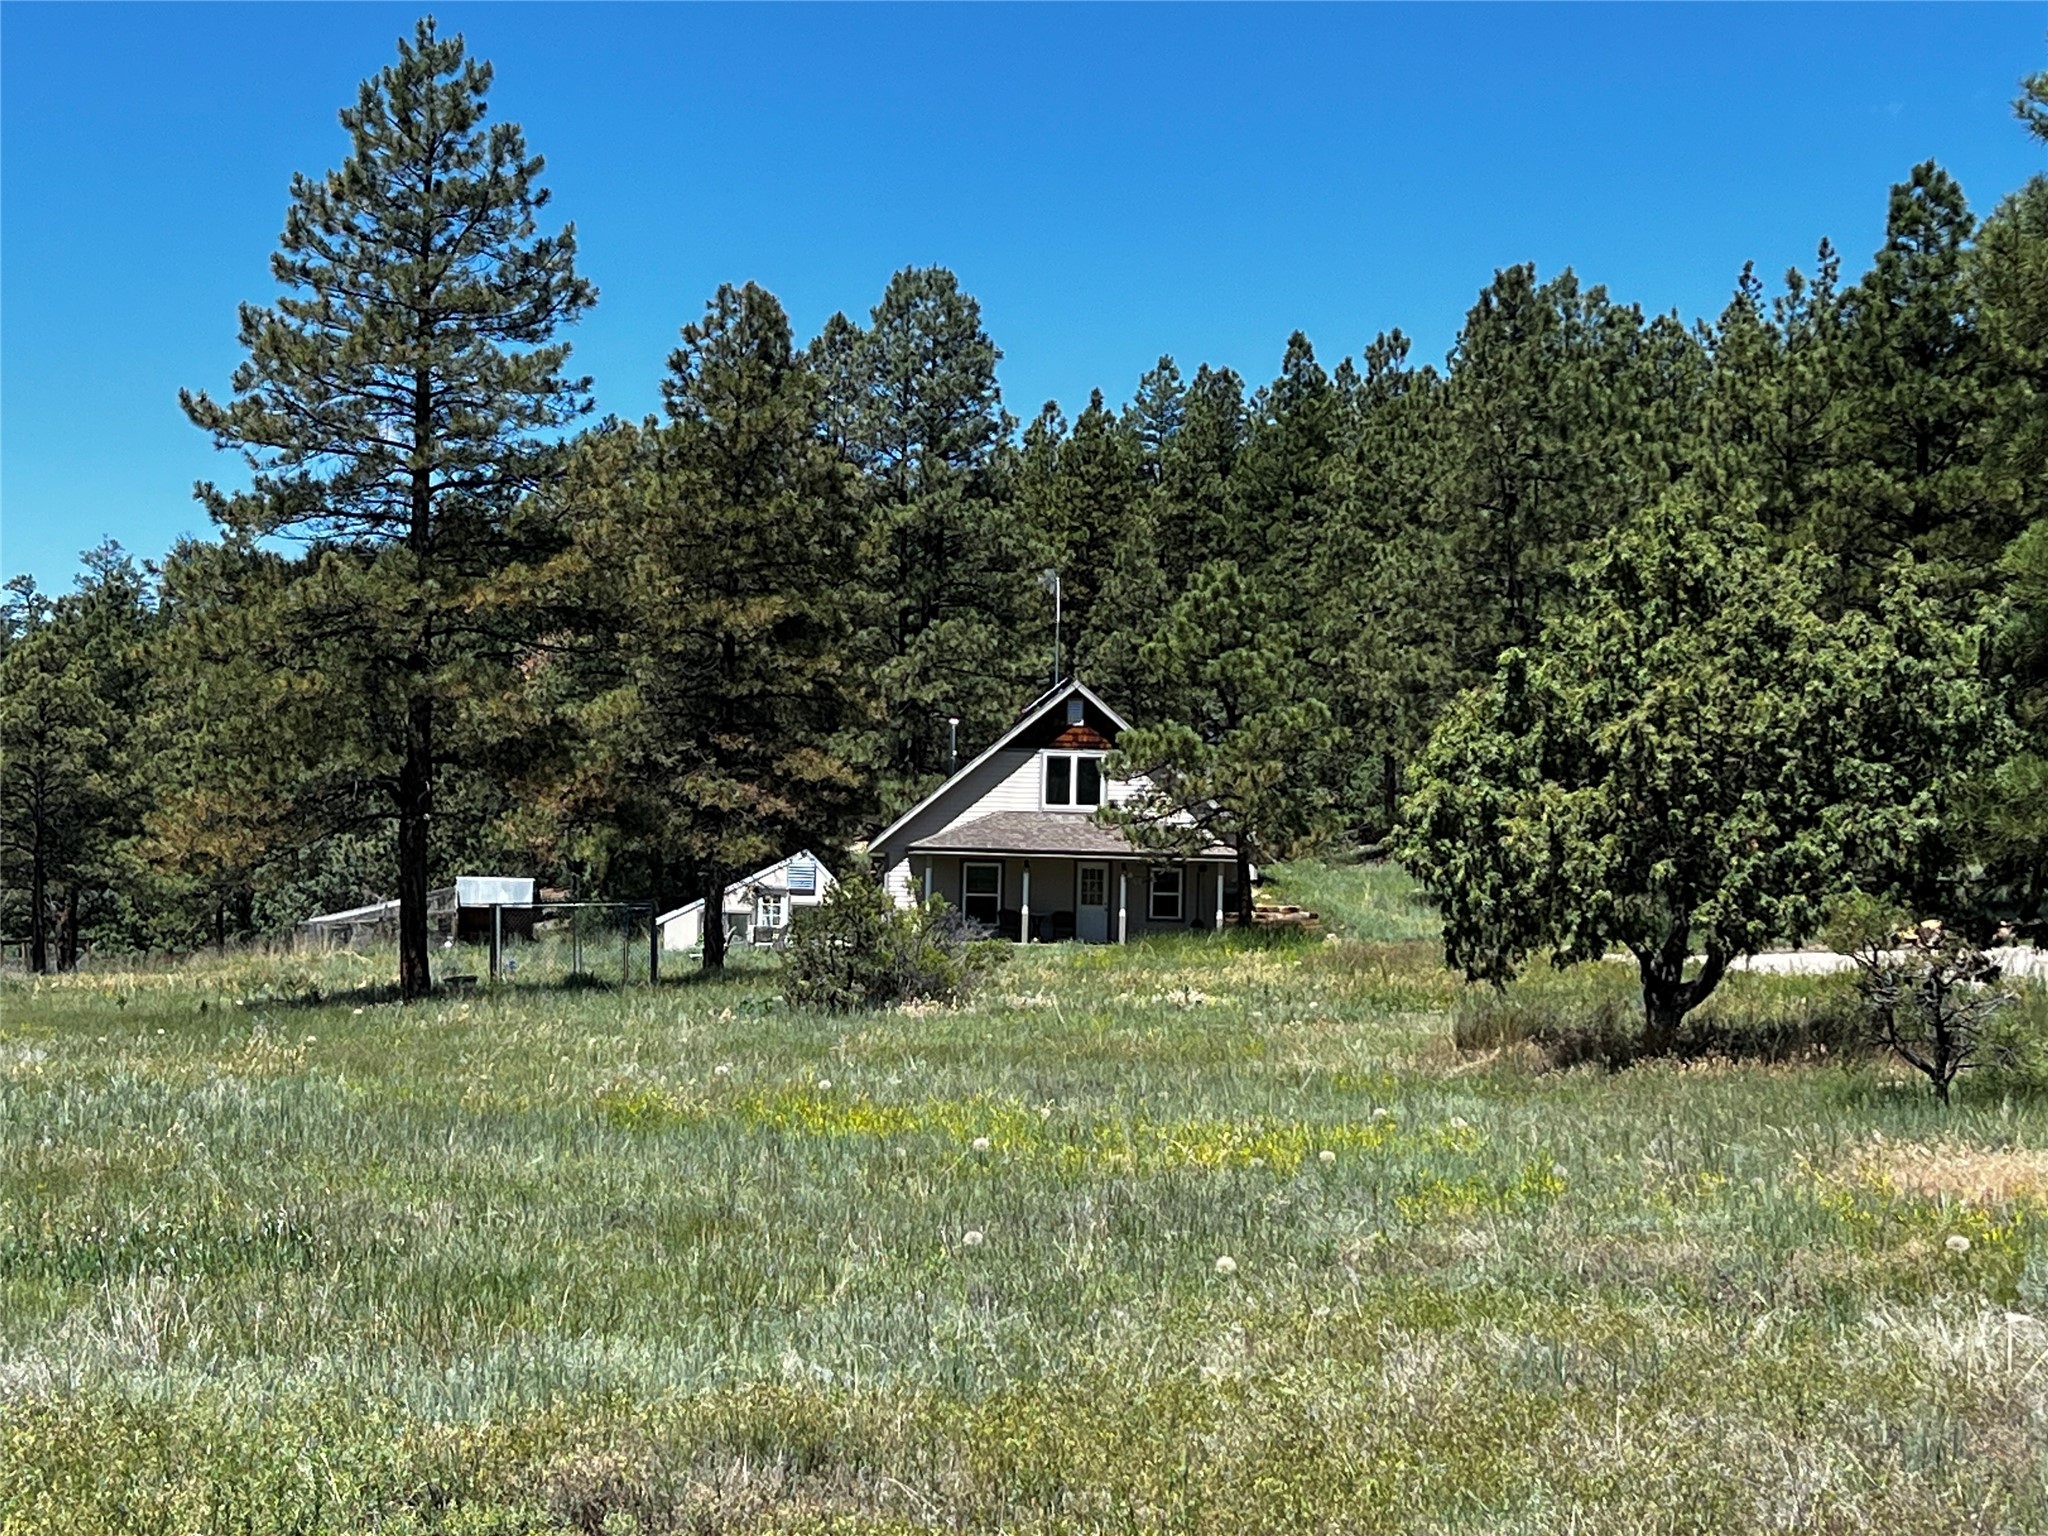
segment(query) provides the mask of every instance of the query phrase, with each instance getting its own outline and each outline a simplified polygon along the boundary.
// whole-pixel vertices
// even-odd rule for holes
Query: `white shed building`
[[[836,882],[829,870],[808,849],[790,856],[729,885],[723,894],[722,914],[729,943],[771,947],[782,941],[795,909],[818,905]],[[703,943],[704,902],[699,899],[658,917],[663,951],[687,951],[700,949]]]

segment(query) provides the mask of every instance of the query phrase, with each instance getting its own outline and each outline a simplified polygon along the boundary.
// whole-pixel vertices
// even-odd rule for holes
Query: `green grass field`
[[[1299,869],[1287,892],[1328,914],[1341,938],[1260,944],[1237,936],[1021,952],[973,1008],[832,1019],[782,1011],[770,969],[623,993],[514,991],[406,1009],[347,996],[382,975],[349,957],[9,982],[0,1006],[0,1532],[713,1532],[772,1531],[1942,1532],[2048,1530],[2048,1162],[2048,1106],[1979,1087],[1944,1115],[1916,1083],[1873,1060],[1544,1072],[1517,1050],[1461,1058],[1450,1042],[1460,985],[1438,967],[1428,918],[1391,871]]]

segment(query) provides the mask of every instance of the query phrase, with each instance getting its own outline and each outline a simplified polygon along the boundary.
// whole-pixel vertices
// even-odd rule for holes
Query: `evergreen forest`
[[[2041,924],[2048,899],[2048,173],[1977,203],[1935,162],[1900,168],[1880,248],[1859,260],[1821,240],[1807,269],[1737,275],[1718,315],[1651,314],[1582,273],[1505,264],[1473,299],[1446,357],[1425,359],[1394,329],[1345,356],[1284,336],[1271,380],[1172,356],[1067,406],[1004,401],[999,346],[959,276],[940,267],[902,269],[805,338],[770,291],[743,281],[679,306],[658,415],[600,419],[569,347],[576,319],[601,300],[519,127],[489,116],[490,68],[426,22],[343,114],[349,157],[294,184],[269,299],[244,305],[234,377],[186,381],[185,412],[245,473],[199,489],[217,531],[149,558],[103,544],[69,591],[11,582],[0,630],[0,933],[40,972],[98,953],[180,951],[281,933],[307,916],[486,872],[530,874],[577,897],[680,903],[801,846],[837,864],[949,771],[990,742],[1063,671],[1138,722],[1131,766],[1201,787],[1262,862],[1319,850],[1403,857],[1445,909],[1454,964],[1505,976],[1529,954],[1636,947],[1649,986],[1659,957],[1811,937],[1830,893],[1859,889],[1982,932]],[[2015,129],[2048,144],[2048,72],[2022,86]],[[426,989],[424,918],[401,933],[401,987]]]

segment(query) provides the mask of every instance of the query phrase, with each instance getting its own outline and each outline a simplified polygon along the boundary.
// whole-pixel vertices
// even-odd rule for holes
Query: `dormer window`
[[[1044,804],[1046,808],[1096,809],[1102,802],[1102,757],[1098,754],[1051,752],[1044,757]]]
[[[1070,697],[1066,702],[1066,723],[1070,726],[1078,726],[1085,723],[1085,703],[1080,697]]]

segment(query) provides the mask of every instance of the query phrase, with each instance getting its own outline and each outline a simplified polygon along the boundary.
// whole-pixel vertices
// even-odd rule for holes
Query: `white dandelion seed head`
[[[1459,1116],[1452,1116],[1448,1122],[1451,1129],[1458,1131],[1468,1129],[1468,1122]]]
[[[833,1087],[832,1081],[828,1078],[820,1078],[817,1082],[817,1089],[821,1092],[829,1092]]]
[[[1318,1160],[1322,1165],[1327,1166],[1334,1164],[1337,1156],[1333,1150],[1323,1149],[1318,1154]]]
[[[352,1016],[359,1016],[363,1014],[365,1010],[361,1007],[357,1007],[351,1010]]]
[[[968,1248],[977,1248],[983,1245],[986,1236],[980,1229],[968,1229],[962,1234],[961,1241],[962,1246]]]
[[[713,1068],[713,1075],[721,1078],[730,1076],[732,1071],[730,1064],[724,1063],[720,1063]]]
[[[310,1034],[304,1037],[304,1044],[310,1044],[317,1043],[317,1036]]]
[[[1553,1177],[1560,1181],[1564,1181],[1567,1177],[1567,1169],[1561,1164],[1553,1164],[1551,1171]]]
[[[1222,1255],[1215,1260],[1214,1267],[1216,1274],[1229,1277],[1237,1272],[1237,1263],[1234,1258],[1228,1255]]]
[[[972,1150],[977,1153],[987,1153],[992,1145],[990,1137],[984,1135],[974,1138],[971,1144]]]
[[[1966,1254],[1971,1249],[1971,1241],[1967,1236],[1960,1234],[1952,1234],[1945,1241],[1945,1246],[1948,1252],[1958,1255]]]

